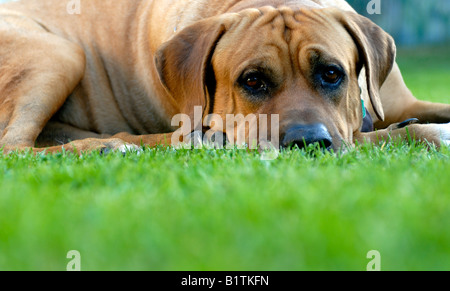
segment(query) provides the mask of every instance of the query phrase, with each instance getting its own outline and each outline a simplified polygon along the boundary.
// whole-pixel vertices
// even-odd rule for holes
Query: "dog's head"
[[[379,119],[384,120],[384,114],[378,91],[392,69],[395,57],[395,46],[392,38],[380,28],[366,18],[356,14],[331,8],[321,9],[300,9],[264,7],[260,9],[246,9],[241,12],[225,14],[200,21],[182,30],[160,48],[156,55],[156,66],[163,84],[183,113],[193,114],[194,106],[202,106],[204,116],[213,113],[225,120],[232,115],[255,116],[253,123],[258,123],[260,116],[268,115],[268,122],[276,114],[278,121],[281,146],[300,145],[317,142],[328,148],[339,149],[343,142],[352,144],[354,133],[360,131],[363,123],[363,109],[358,79],[364,67],[366,83],[373,109]],[[218,123],[210,123],[218,130],[230,132],[230,128]],[[234,130],[241,125],[235,125]],[[249,132],[247,124],[247,138]]]

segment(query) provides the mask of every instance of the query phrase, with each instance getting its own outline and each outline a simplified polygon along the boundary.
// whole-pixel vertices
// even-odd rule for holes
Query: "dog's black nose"
[[[314,124],[306,125],[296,125],[289,128],[286,132],[284,137],[282,141],[282,146],[286,148],[294,147],[296,145],[301,149],[309,145],[317,143],[322,147],[326,149],[331,148],[332,144],[332,138],[325,125],[319,123]]]

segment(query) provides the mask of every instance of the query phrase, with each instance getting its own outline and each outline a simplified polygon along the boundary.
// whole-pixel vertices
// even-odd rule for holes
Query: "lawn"
[[[285,151],[275,161],[261,161],[257,153],[242,151],[148,149],[142,154],[100,156],[96,153],[79,157],[68,154],[42,156],[20,155],[0,156],[0,270],[65,270],[69,260],[65,255],[72,249],[80,252],[82,270],[365,270],[370,260],[366,258],[368,251],[377,250],[381,255],[381,270],[450,270],[450,149],[429,150],[419,145],[388,144],[381,148],[365,145],[344,155],[318,152],[312,154],[297,150]],[[399,51],[399,62],[408,85],[419,98],[450,103],[450,56],[447,48]]]

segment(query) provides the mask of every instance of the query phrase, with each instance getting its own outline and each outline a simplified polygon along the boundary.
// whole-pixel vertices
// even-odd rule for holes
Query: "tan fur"
[[[22,0],[22,2],[0,5],[0,145],[8,150],[30,148],[55,152],[62,149],[79,151],[121,147],[125,143],[139,145],[169,144],[172,131],[171,118],[178,113],[193,115],[193,106],[202,106],[204,114],[215,113],[225,118],[225,114],[280,114],[281,134],[292,124],[322,122],[328,129],[333,139],[333,149],[340,149],[343,143],[352,144],[356,141],[387,139],[393,134],[406,139],[406,129],[385,129],[390,125],[416,116],[423,122],[450,122],[450,106],[417,101],[406,87],[395,61],[395,47],[392,38],[368,20],[355,14],[352,8],[343,0],[147,0],[138,1],[122,0],[109,1],[99,0],[81,1],[81,14],[69,15],[66,10],[67,0]],[[245,98],[234,84],[245,67],[258,64],[268,67],[280,85],[270,100],[254,101]],[[331,102],[312,86],[309,76],[315,61],[339,61],[349,75],[348,83],[336,102]],[[431,125],[410,125],[414,137],[440,145],[444,127]],[[360,85],[363,89],[363,97],[379,131],[372,133],[360,133],[362,118],[360,95]]]

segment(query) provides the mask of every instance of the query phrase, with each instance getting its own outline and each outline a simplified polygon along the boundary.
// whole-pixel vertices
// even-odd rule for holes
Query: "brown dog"
[[[7,150],[31,148],[39,152],[44,146],[51,152],[76,149],[80,151],[109,148],[116,149],[129,145],[147,145],[168,144],[175,129],[170,122],[178,112],[193,116],[195,106],[201,106],[204,116],[213,113],[225,119],[227,114],[278,114],[280,123],[279,130],[282,146],[316,143],[337,150],[344,144],[408,136],[438,145],[450,142],[450,115],[450,106],[417,101],[405,86],[395,59],[395,46],[391,37],[366,18],[358,16],[344,0],[146,0],[99,0],[81,1],[78,13],[71,13],[69,0],[24,0],[0,6],[0,145]],[[364,107],[366,103],[377,132],[362,133]],[[418,118],[423,124],[399,123],[410,118]]]

